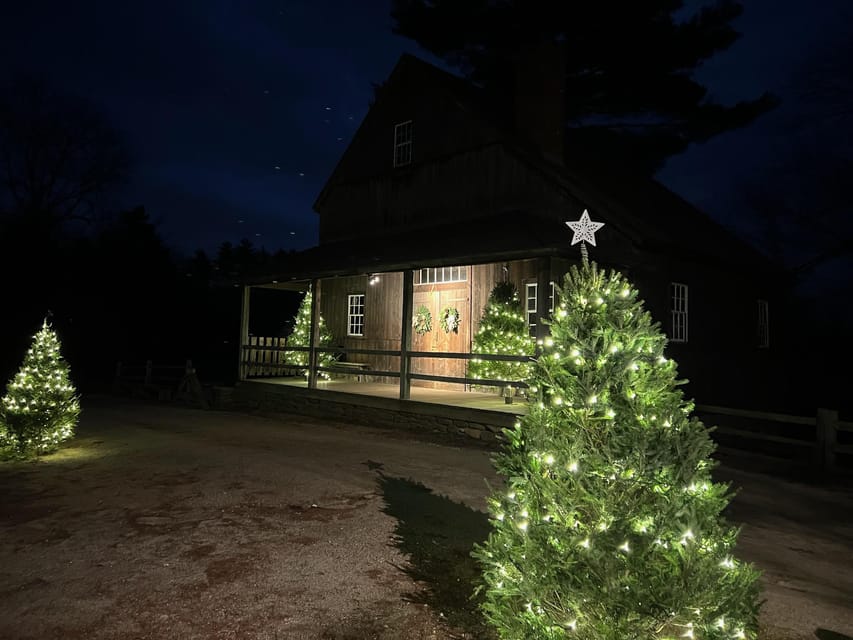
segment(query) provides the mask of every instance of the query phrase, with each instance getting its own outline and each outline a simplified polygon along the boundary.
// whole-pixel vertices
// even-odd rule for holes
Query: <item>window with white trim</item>
[[[455,282],[463,282],[467,281],[468,271],[466,266],[456,266],[452,267],[446,267],[424,268],[414,271],[414,284],[418,285],[427,284],[433,284]]]
[[[760,348],[769,348],[769,305],[767,301],[759,299],[757,302],[757,346]]]
[[[363,336],[365,323],[365,294],[348,294],[347,329],[347,336]]]
[[[394,157],[393,167],[401,167],[412,163],[412,147],[413,141],[412,124],[412,119],[395,125],[394,130]]]
[[[535,331],[538,319],[537,308],[538,282],[525,283],[525,314],[531,337],[535,335]],[[555,283],[550,281],[549,304],[548,314],[552,314],[554,309],[555,289]]]
[[[672,282],[670,289],[671,294],[670,298],[671,326],[670,340],[673,342],[688,342],[688,288],[687,284]]]

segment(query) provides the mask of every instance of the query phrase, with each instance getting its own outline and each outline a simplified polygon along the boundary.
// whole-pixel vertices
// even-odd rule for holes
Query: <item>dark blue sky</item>
[[[366,112],[374,84],[384,80],[403,51],[438,62],[411,42],[392,34],[387,1],[259,0],[232,3],[224,0],[130,3],[110,1],[44,2],[33,0],[22,7],[3,9],[0,18],[0,57],[9,70],[35,71],[60,88],[87,97],[107,114],[128,140],[135,161],[131,179],[116,205],[144,205],[170,245],[185,253],[200,247],[210,251],[226,239],[236,243],[243,236],[268,249],[309,247],[317,242],[317,219],[310,206]],[[736,24],[744,37],[699,72],[717,98],[725,102],[754,97],[766,89],[788,98],[792,74],[807,57],[837,30],[846,2],[839,0],[802,1],[748,0],[744,15]],[[736,185],[766,162],[797,105],[791,101],[749,129],[727,134],[671,160],[659,176],[662,182],[721,221],[745,228]]]

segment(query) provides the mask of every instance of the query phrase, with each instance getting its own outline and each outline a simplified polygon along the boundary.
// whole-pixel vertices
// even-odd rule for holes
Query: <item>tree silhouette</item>
[[[129,163],[127,151],[120,137],[105,117],[84,100],[58,93],[43,83],[31,78],[19,77],[0,90],[0,218],[7,228],[22,225],[31,230],[37,230],[43,240],[62,225],[75,220],[91,221],[97,210],[97,198],[124,178]]]
[[[640,2],[524,2],[517,0],[497,3],[490,0],[394,0],[391,12],[395,33],[411,39],[462,72],[473,82],[491,91],[498,102],[507,102],[513,76],[510,65],[523,53],[545,42],[562,41],[565,54],[565,118],[567,146],[586,163],[624,161],[635,171],[644,170],[651,174],[668,157],[684,150],[690,143],[701,142],[726,131],[746,125],[776,105],[776,99],[768,94],[727,107],[713,101],[706,88],[690,76],[703,62],[732,45],[739,36],[730,23],[742,13],[742,5],[732,0],[722,0],[683,19],[676,16],[683,7],[681,0],[656,0]]]

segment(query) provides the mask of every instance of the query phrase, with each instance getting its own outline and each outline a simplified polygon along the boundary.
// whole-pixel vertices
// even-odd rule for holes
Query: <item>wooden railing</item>
[[[498,387],[523,388],[529,386],[524,382],[518,381],[445,376],[411,372],[411,361],[420,358],[438,358],[467,360],[476,359],[492,361],[529,362],[532,357],[527,355],[477,354],[458,352],[434,352],[367,349],[336,347],[316,347],[315,352],[348,356],[353,355],[392,356],[399,357],[409,365],[401,368],[407,372],[407,381],[418,380]],[[311,352],[309,347],[287,345],[286,338],[271,338],[250,336],[248,344],[243,345],[241,361],[241,378],[297,375],[308,370],[308,366],[295,365],[288,362],[287,352]],[[327,366],[317,366],[315,370],[331,373],[353,374],[352,363],[346,362],[334,362]],[[358,375],[366,376],[400,378],[401,374],[400,370],[383,370],[359,367]]]
[[[114,392],[126,392],[167,401],[175,399],[188,401],[198,404],[204,408],[208,408],[208,403],[194,367],[190,359],[179,365],[154,363],[151,359],[142,363],[133,363],[117,362],[113,387]]]
[[[814,416],[798,416],[697,404],[696,411],[709,424],[719,424],[715,433],[727,442],[735,440],[737,449],[757,448],[751,442],[777,446],[781,451],[772,451],[764,455],[782,458],[805,454],[813,465],[828,472],[840,470],[849,465],[838,465],[839,456],[853,458],[853,422],[839,420],[838,411],[819,408]],[[419,380],[508,388],[527,388],[526,382],[436,375],[412,372],[411,362],[418,358],[475,359],[495,361],[529,362],[533,356],[516,356],[496,354],[477,354],[453,352],[435,352],[317,347],[315,352],[340,354],[346,357],[353,355],[395,356],[401,358],[401,370],[378,370],[362,364],[358,368],[357,375],[400,379],[402,370],[406,372],[406,381]],[[249,344],[243,346],[242,366],[243,380],[247,377],[277,376],[303,374],[308,371],[308,366],[297,366],[286,363],[286,352],[291,351],[311,352],[308,347],[287,346],[285,338],[250,337]],[[328,366],[317,366],[315,370],[331,373],[354,374],[353,363],[335,362]],[[851,441],[839,442],[839,433]],[[708,416],[723,417],[722,421],[715,419],[708,420]]]
[[[752,448],[767,444],[761,454],[784,459],[807,458],[815,468],[831,473],[844,470],[853,471],[853,464],[839,465],[839,456],[849,456],[853,462],[853,422],[840,420],[838,412],[834,410],[819,408],[814,416],[802,416],[738,409],[707,405],[696,405],[696,411],[708,424],[707,416],[720,416],[712,422],[719,423],[715,432],[726,441],[733,439],[738,444],[737,449]],[[839,442],[842,433],[849,442]]]

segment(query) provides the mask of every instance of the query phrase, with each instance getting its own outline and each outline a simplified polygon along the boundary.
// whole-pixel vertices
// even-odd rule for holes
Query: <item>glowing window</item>
[[[350,294],[348,297],[347,332],[347,336],[363,336],[365,323],[365,294]]]
[[[531,336],[535,335],[535,330],[538,318],[537,309],[538,282],[525,283],[525,313],[527,322]],[[555,283],[550,281],[549,304],[548,314],[553,314],[555,294]]]
[[[467,266],[456,266],[450,267],[423,268],[415,271],[414,276],[414,284],[431,284],[467,281]]]

